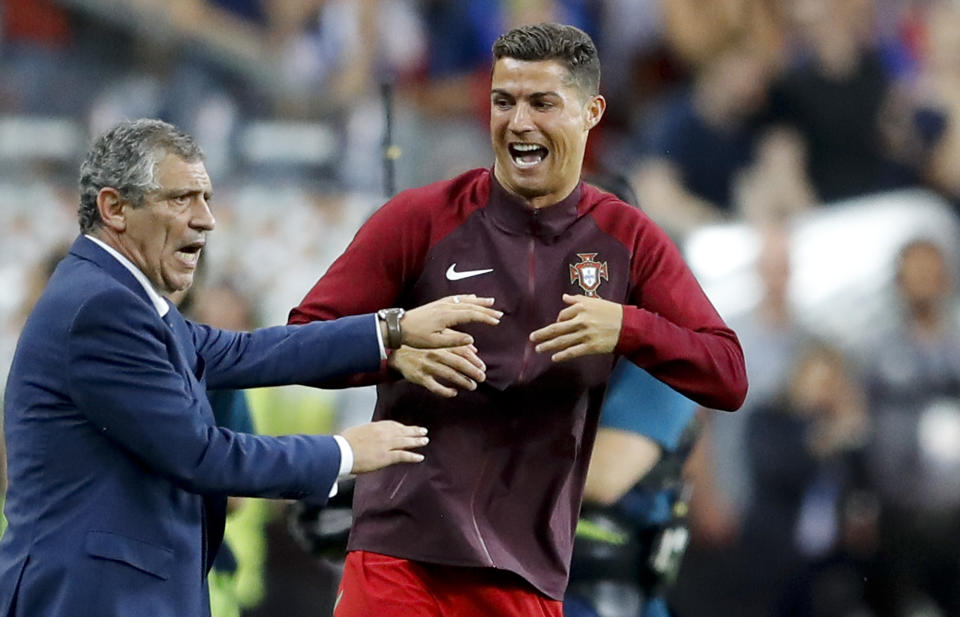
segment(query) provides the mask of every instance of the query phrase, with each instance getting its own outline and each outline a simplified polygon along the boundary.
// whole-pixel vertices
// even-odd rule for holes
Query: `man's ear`
[[[584,117],[585,123],[585,129],[589,130],[593,128],[598,124],[604,113],[606,108],[606,102],[603,96],[599,95],[593,95],[586,105]]]
[[[117,189],[110,187],[104,187],[99,192],[97,196],[97,205],[100,216],[105,226],[110,229],[116,232],[121,232],[125,230],[126,226],[126,221],[124,207],[125,203]]]

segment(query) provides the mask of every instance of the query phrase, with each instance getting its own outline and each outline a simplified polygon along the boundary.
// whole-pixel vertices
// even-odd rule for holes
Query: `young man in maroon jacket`
[[[425,354],[403,347],[392,354],[380,376],[375,417],[428,427],[432,438],[422,465],[387,469],[358,478],[354,503],[355,519],[335,617],[372,615],[453,616],[560,615],[583,486],[606,383],[617,355],[624,355],[662,381],[707,407],[734,410],[747,392],[743,356],[736,335],[722,322],[668,237],[639,210],[579,180],[588,133],[601,119],[606,103],[598,93],[600,70],[596,49],[587,34],[570,26],[542,24],[513,29],[494,43],[490,123],[495,165],[397,195],[369,219],[343,254],[291,313],[291,322],[331,319],[388,306],[412,306],[453,293],[492,296],[504,314],[498,327],[467,326],[475,346]]]

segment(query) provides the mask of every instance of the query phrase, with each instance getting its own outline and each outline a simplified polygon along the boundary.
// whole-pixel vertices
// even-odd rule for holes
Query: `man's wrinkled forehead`
[[[154,192],[166,195],[181,193],[195,192],[202,193],[209,198],[213,192],[212,182],[205,167],[204,161],[202,157],[185,158],[174,152],[168,152],[157,163],[155,170],[156,187]]]

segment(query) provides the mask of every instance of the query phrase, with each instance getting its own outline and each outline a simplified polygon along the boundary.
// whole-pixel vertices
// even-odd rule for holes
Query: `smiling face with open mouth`
[[[525,61],[505,57],[498,60],[494,66],[491,82],[491,138],[495,156],[494,172],[498,181],[509,191],[524,198],[535,208],[547,206],[562,200],[575,188],[579,180],[589,130],[598,122],[605,108],[605,102],[600,95],[585,95],[577,88],[564,65],[555,60]]]
[[[155,177],[159,188],[147,194],[139,207],[125,205],[125,230],[120,237],[121,251],[147,276],[158,292],[166,294],[187,289],[191,286],[200,255],[206,241],[206,233],[214,228],[215,221],[210,211],[208,202],[212,194],[211,183],[202,161],[188,162],[173,154],[167,154],[158,164]]]

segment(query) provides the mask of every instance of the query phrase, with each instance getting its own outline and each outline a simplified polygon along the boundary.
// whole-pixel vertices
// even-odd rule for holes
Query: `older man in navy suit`
[[[385,346],[445,347],[471,344],[470,337],[449,327],[468,322],[498,323],[490,298],[450,297],[407,312],[390,311],[301,326],[281,326],[248,333],[229,332],[186,321],[161,295],[189,288],[205,240],[215,223],[209,207],[211,185],[194,139],[160,121],[124,122],[97,140],[81,168],[80,236],[55,272],[21,334],[4,398],[10,480],[5,511],[10,524],[0,544],[0,614],[28,617],[97,616],[193,617],[210,614],[205,576],[221,537],[226,494],[326,501],[339,473],[371,471],[390,464],[422,460],[412,449],[426,444],[425,429],[394,423],[369,423],[335,436],[302,435],[273,437],[236,433],[214,425],[206,388],[240,388],[316,381],[380,369]],[[478,380],[484,377],[479,366],[471,368]]]

